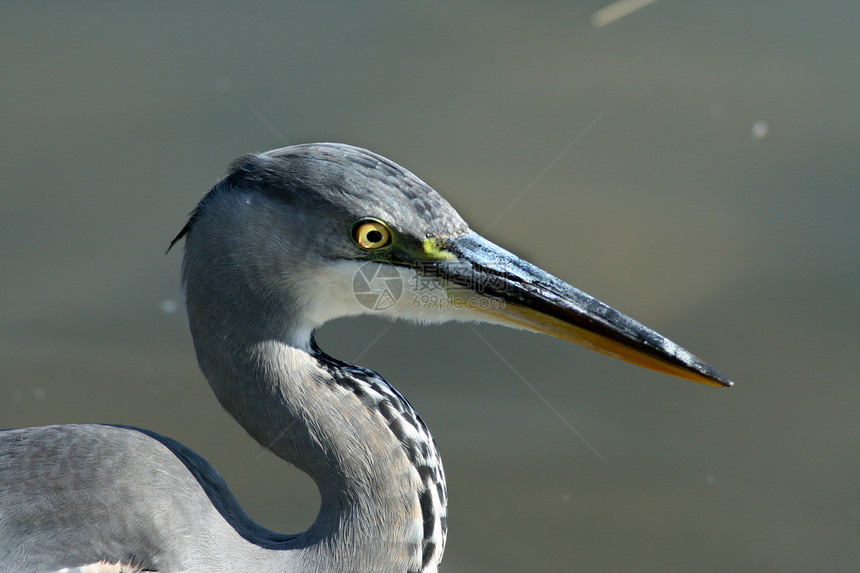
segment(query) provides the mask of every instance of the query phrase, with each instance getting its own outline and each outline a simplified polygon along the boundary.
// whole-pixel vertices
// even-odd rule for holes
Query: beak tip
[[[729,388],[733,386],[734,382],[712,368],[704,364],[701,364],[699,370],[706,383],[713,386]]]

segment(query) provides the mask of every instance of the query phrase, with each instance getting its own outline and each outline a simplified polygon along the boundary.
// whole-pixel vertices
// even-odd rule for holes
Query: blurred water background
[[[376,369],[416,406],[437,439],[450,480],[450,534],[444,572],[857,571],[860,566],[860,264],[860,5],[856,2],[657,2],[600,28],[591,17],[609,1],[469,3],[3,3],[0,7],[0,383],[0,427],[100,421],[145,427],[178,439],[214,463],[253,518],[284,533],[305,529],[313,519],[319,502],[312,482],[258,447],[218,406],[196,364],[177,286],[181,250],[163,253],[202,193],[243,153],[311,141],[340,141],[370,148],[409,168],[445,195],[476,230],[679,342],[738,382],[734,389],[721,391],[644,371],[547,337],[493,327],[396,325],[372,318],[337,321],[320,330],[318,341],[331,355]]]

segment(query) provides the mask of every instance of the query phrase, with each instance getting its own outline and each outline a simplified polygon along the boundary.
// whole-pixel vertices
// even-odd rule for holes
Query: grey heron
[[[407,400],[375,372],[328,357],[314,342],[314,330],[330,319],[370,312],[427,322],[458,320],[483,321],[548,333],[659,371],[711,385],[728,386],[731,382],[675,343],[474,233],[446,200],[413,174],[373,152],[341,144],[305,144],[247,156],[235,161],[227,175],[204,196],[173,243],[185,238],[182,277],[189,323],[199,365],[220,402],[255,440],[311,476],[320,490],[321,506],[315,522],[303,534],[283,535],[259,526],[244,512],[214,468],[193,451],[171,439],[146,430],[97,424],[48,426],[0,432],[0,572],[91,571],[374,573],[435,572],[442,557],[447,533],[447,491],[441,460],[430,432]],[[375,306],[359,295],[377,295],[371,282],[403,280],[400,290]],[[416,304],[417,283],[429,287],[440,300]]]

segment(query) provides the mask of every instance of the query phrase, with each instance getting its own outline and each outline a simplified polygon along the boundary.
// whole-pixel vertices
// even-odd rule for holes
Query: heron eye
[[[391,241],[391,233],[388,227],[384,223],[374,220],[361,220],[354,225],[352,235],[355,242],[363,249],[372,250],[378,249],[387,246]]]

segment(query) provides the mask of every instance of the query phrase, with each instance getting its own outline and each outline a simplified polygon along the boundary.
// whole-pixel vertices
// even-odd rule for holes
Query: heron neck
[[[290,542],[309,564],[339,563],[351,571],[435,571],[444,547],[446,528],[446,485],[436,446],[426,427],[405,399],[374,372],[331,359],[316,347],[309,332],[303,337],[296,327],[279,333],[243,329],[246,316],[272,316],[260,309],[236,311],[232,325],[221,307],[217,323],[206,320],[207,314],[195,312],[198,300],[188,291],[189,319],[200,365],[221,404],[258,442],[311,476],[321,492],[321,510],[311,528]],[[268,324],[290,325],[290,316],[264,322]],[[210,293],[205,299],[206,308],[216,304]],[[308,571],[327,571],[310,567]]]

